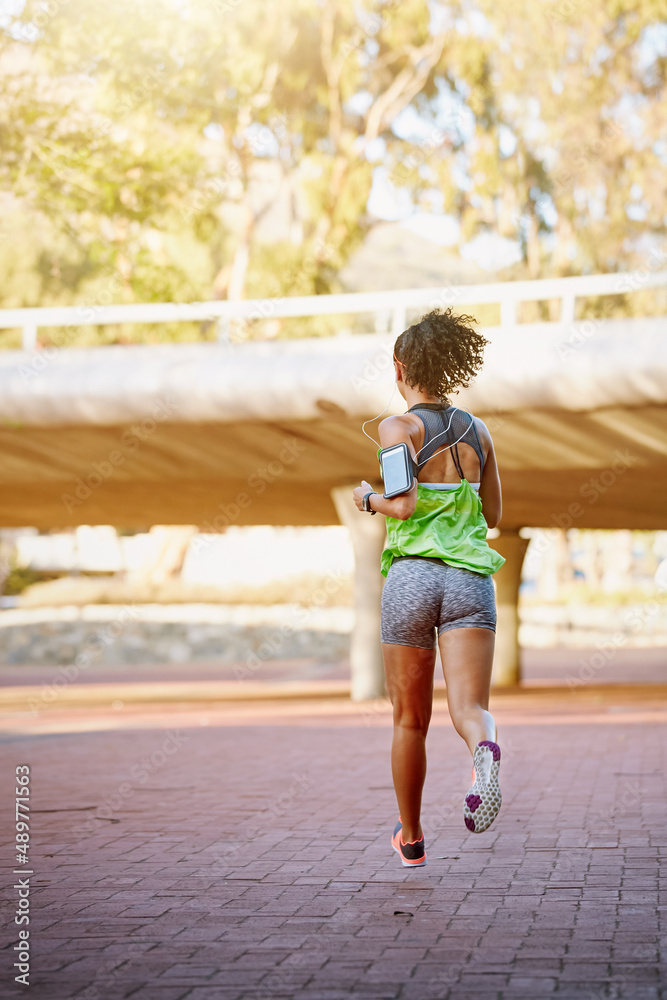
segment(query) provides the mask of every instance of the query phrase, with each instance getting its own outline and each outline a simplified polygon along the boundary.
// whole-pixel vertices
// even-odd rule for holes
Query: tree
[[[263,297],[336,291],[337,273],[377,219],[368,210],[369,196],[380,179],[421,210],[451,213],[460,221],[462,245],[487,232],[518,241],[522,257],[513,274],[531,276],[616,270],[641,264],[664,236],[666,210],[664,176],[665,55],[658,30],[667,13],[667,0],[580,0],[442,2],[327,0],[219,0],[176,4],[171,0],[119,0],[112,6],[85,0],[28,0],[0,30],[0,101],[5,112],[0,157],[0,185],[11,192],[25,219],[47,219],[48,241],[36,265],[42,278],[38,301],[79,301],[102,293],[114,301]]]

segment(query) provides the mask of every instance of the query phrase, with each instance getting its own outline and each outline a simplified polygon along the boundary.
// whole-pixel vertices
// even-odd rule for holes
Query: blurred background
[[[667,99],[667,2],[629,0],[466,2],[309,0],[120,0],[112,5],[84,0],[0,2],[0,384],[0,477],[0,658],[3,683],[32,683],[79,659],[74,681],[157,676],[346,682],[359,618],[376,623],[374,607],[361,607],[354,569],[363,547],[330,496],[374,475],[376,461],[359,425],[388,402],[392,377],[377,359],[423,306],[378,296],[368,306],[306,307],[290,316],[286,299],[418,288],[473,312],[495,347],[486,378],[463,402],[487,420],[508,485],[505,522],[488,540],[514,533],[515,610],[502,618],[518,645],[506,682],[570,684],[664,680],[667,663],[667,391],[663,317],[667,312]],[[325,381],[336,342],[364,347],[336,385],[366,372],[356,404],[284,373],[277,361],[316,358]],[[504,295],[490,284],[614,275],[602,284],[544,286],[503,312]],[[525,355],[515,330],[551,351],[512,385],[506,380]],[[211,303],[196,314],[131,312],[136,304]],[[263,474],[292,432],[308,453]],[[230,379],[199,390],[193,359]],[[239,490],[256,475],[264,484],[245,517]],[[611,475],[577,513],[571,507],[599,471]],[[133,422],[153,413],[153,427],[130,446]],[[177,403],[156,418],[154,401],[174,389]],[[268,359],[259,384],[244,358]],[[527,488],[544,490],[533,508],[518,501]],[[631,442],[626,478],[613,456]],[[199,411],[177,393],[189,384]],[[264,447],[256,444],[267,426],[276,434]],[[122,438],[133,457],[109,450]],[[590,429],[601,428],[595,447],[585,445]],[[557,457],[549,451],[549,437],[563,441]]]

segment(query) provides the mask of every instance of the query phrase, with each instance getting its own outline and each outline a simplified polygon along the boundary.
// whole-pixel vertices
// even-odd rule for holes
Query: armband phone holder
[[[413,487],[413,480],[418,474],[418,469],[405,441],[379,450],[379,456],[381,475],[385,487],[384,498],[389,499],[407,492]]]

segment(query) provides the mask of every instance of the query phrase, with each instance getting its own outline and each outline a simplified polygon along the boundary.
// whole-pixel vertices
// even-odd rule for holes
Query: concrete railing
[[[217,321],[219,341],[228,340],[231,321],[366,313],[375,315],[377,327],[398,336],[405,328],[407,310],[461,305],[500,304],[500,327],[511,327],[517,324],[518,305],[523,301],[560,300],[559,322],[566,323],[574,322],[576,299],[593,296],[626,294],[646,289],[667,286],[667,271],[648,266],[632,272],[602,275],[468,285],[446,285],[432,288],[313,296],[272,298],[250,300],[116,305],[95,304],[78,306],[13,309],[0,310],[0,329],[22,328],[22,349],[33,350],[37,343],[37,333],[40,327],[72,327],[129,323],[155,323],[201,321]]]

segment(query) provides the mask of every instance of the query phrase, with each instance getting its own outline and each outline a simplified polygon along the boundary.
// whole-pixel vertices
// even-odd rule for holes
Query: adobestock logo
[[[622,475],[638,461],[637,457],[632,455],[627,448],[623,451],[616,449],[610,466],[597,475],[591,477],[579,487],[579,494],[586,499],[589,505],[593,504],[617,482],[618,478]],[[574,502],[568,505],[567,511],[552,514],[552,519],[558,528],[565,530],[571,527],[574,521],[583,515],[585,508],[578,502]]]
[[[76,486],[73,493],[61,493],[61,499],[68,513],[85,503],[103,484],[111,478],[117,468],[125,463],[127,456],[145,444],[155,432],[159,424],[167,420],[175,411],[175,405],[169,401],[162,401],[152,409],[151,415],[123,432],[121,439],[122,448],[113,449],[106,458],[92,464],[92,470],[83,477],[79,476],[75,479]]]

